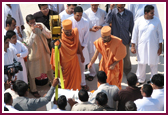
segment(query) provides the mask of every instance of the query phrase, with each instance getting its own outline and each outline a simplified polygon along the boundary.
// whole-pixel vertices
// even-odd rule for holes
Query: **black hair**
[[[6,33],[6,36],[10,38],[11,40],[12,36],[16,35],[16,33],[12,30],[8,30]]]
[[[137,82],[137,78],[136,74],[135,74],[131,72],[127,75],[127,81],[129,86],[135,86]]]
[[[41,9],[41,6],[43,6],[47,5],[48,7],[48,4],[38,4],[39,9]]]
[[[129,101],[125,103],[125,110],[128,111],[137,111],[137,109],[136,105],[133,101]]]
[[[7,109],[4,105],[4,111],[9,111],[8,108]]]
[[[153,91],[153,90],[152,86],[148,84],[144,84],[142,90],[146,95],[146,97],[150,97]]]
[[[15,86],[15,90],[18,94],[20,96],[24,96],[26,92],[28,89],[28,84],[21,80],[16,80],[14,84]]]
[[[81,89],[78,94],[78,96],[80,100],[80,101],[85,102],[87,102],[89,97],[88,92],[86,90],[82,89]]]
[[[82,12],[83,14],[83,8],[80,6],[76,6],[74,9],[74,14],[76,14],[76,12]]]
[[[107,104],[108,100],[108,98],[106,94],[107,93],[101,92],[99,92],[96,96],[96,101],[97,101],[99,105],[103,106]]]
[[[151,5],[146,5],[144,9],[144,15],[146,11],[148,14],[150,11],[154,9],[155,8]]]
[[[163,87],[164,85],[164,76],[161,74],[156,74],[152,77],[151,81],[152,83],[159,87]]]
[[[6,27],[8,23],[10,25],[11,25],[13,20],[16,22],[16,20],[12,17],[8,17],[6,20]]]
[[[63,95],[62,95],[58,98],[57,102],[58,106],[61,110],[64,110],[67,104],[67,100],[65,96]]]
[[[10,37],[4,35],[4,43],[7,39],[11,39],[12,38],[8,38]]]
[[[107,77],[105,72],[103,71],[98,71],[97,74],[98,81],[102,83],[106,83],[106,81]]]
[[[12,98],[11,94],[7,92],[7,93],[4,94],[4,100],[5,104],[9,104]]]
[[[66,5],[71,6],[72,5],[73,6],[77,6],[77,4],[68,4]]]
[[[30,20],[32,20],[36,18],[31,14],[30,14],[26,16],[26,20],[27,24]]]

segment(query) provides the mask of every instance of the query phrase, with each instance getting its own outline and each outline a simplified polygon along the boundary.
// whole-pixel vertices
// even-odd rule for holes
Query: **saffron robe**
[[[61,44],[61,48],[59,49],[60,53],[60,62],[63,69],[63,73],[64,85],[65,89],[71,89],[76,90],[76,89],[80,90],[81,86],[81,72],[79,63],[77,53],[79,40],[79,36],[78,29],[76,28],[72,30],[72,36],[66,36],[63,32],[62,35],[62,39],[60,39]],[[54,49],[52,49],[51,60],[50,62],[53,70],[55,70],[55,53]],[[57,42],[56,43],[57,45]]]
[[[121,85],[123,74],[123,59],[126,55],[126,48],[124,44],[123,44],[121,39],[115,36],[111,35],[111,41],[107,43],[103,43],[103,41],[101,37],[97,40],[94,43],[94,44],[96,48],[102,55],[101,62],[100,60],[99,67],[99,71],[104,71],[106,73],[107,77],[107,78],[106,82],[110,84],[111,85],[115,85],[120,89],[121,89]],[[120,61],[114,66],[116,67],[112,70],[108,69],[110,68],[108,67],[116,61]],[[98,86],[100,85],[98,82]]]

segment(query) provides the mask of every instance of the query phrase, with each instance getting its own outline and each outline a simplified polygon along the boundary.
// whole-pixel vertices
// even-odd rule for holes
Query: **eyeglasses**
[[[40,10],[45,10],[43,11],[50,9],[48,7]]]

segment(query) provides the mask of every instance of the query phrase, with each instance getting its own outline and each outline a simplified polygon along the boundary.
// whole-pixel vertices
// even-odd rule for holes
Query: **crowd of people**
[[[59,83],[59,78],[54,78],[55,62],[55,51],[51,43],[52,37],[52,33],[50,29],[50,15],[59,15],[61,24],[61,39],[53,44],[56,45],[61,43],[60,52],[60,63],[63,75],[64,87],[67,89],[79,90],[78,95],[80,102],[77,102],[71,98],[67,99],[65,95],[60,96],[58,99],[53,101],[54,105],[50,111],[65,111],[68,102],[72,111],[164,111],[164,75],[158,74],[158,69],[159,57],[162,52],[163,33],[161,23],[159,19],[157,8],[155,4],[129,4],[126,9],[124,4],[106,4],[106,11],[99,8],[99,4],[69,4],[64,8],[64,4],[38,4],[39,9],[40,11],[33,14],[27,14],[26,19],[27,27],[25,28],[19,4],[6,4],[4,7],[4,50],[4,66],[7,71],[4,75],[4,111],[35,111],[39,108],[46,105],[51,99],[54,93],[54,89]],[[36,87],[36,78],[41,76],[45,74],[49,80],[51,86],[48,92],[43,96],[40,95]],[[138,64],[136,73],[131,73],[130,48],[131,44],[131,52],[137,55]],[[97,89],[88,95],[89,88],[85,81],[87,80],[92,82],[97,75]],[[150,65],[151,73],[150,81],[146,82],[146,65]],[[123,90],[121,84],[124,73],[126,77],[128,86]],[[12,67],[8,66],[14,63],[14,59],[21,64],[22,68],[17,71],[16,65]],[[98,57],[99,61],[99,70],[97,73],[95,67],[95,62]],[[27,98],[29,92],[36,98]],[[86,68],[90,71],[88,75],[84,74]]]

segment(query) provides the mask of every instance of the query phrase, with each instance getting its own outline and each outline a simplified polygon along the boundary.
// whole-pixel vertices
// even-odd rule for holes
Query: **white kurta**
[[[5,3],[4,8],[4,29],[6,26],[6,21],[8,14],[12,15],[10,16],[13,17],[12,11]]]
[[[4,50],[4,65],[14,64],[13,63],[13,59],[16,59],[17,62],[17,58],[14,52],[14,49],[12,48],[8,48],[6,53]],[[8,80],[8,79],[7,75],[4,75],[4,82]]]
[[[115,108],[116,110],[116,103],[113,99],[114,94],[118,92],[119,90],[120,89],[116,86],[114,85],[110,85],[107,83],[103,83],[105,84],[101,84],[95,92],[94,90],[94,93],[90,95],[89,100],[89,102],[94,103],[96,103],[96,96],[99,92],[103,92],[106,93],[106,94],[108,98],[108,100],[107,105],[112,108]]]
[[[85,59],[85,64],[84,62],[85,65],[89,63],[90,61],[89,55],[87,47],[87,45],[89,38],[89,23],[86,19],[82,17],[80,21],[78,22],[74,19],[74,15],[73,17],[67,18],[70,19],[72,22],[72,27],[73,29],[76,28],[78,29],[79,35],[79,40],[81,44],[81,46],[85,47],[84,48],[83,51],[83,55]]]
[[[17,74],[17,80],[21,80],[26,82],[27,84],[28,82],[27,77],[27,73],[25,63],[23,58],[27,56],[28,54],[28,50],[26,46],[18,40],[17,39],[17,43],[15,44],[10,43],[9,46],[10,47],[14,49],[15,56],[16,54],[20,54],[20,57],[17,57],[17,59],[20,63],[21,61],[22,68],[23,66],[23,71],[19,71]]]
[[[140,17],[144,15],[144,9],[146,5],[147,5],[149,4],[131,4],[127,4],[127,9],[131,11],[133,14],[134,22]],[[159,18],[159,16],[156,4],[150,4],[149,5],[153,5],[154,7],[154,15]]]
[[[71,18],[69,17],[74,16],[73,12],[72,14],[68,14],[67,15],[66,10],[65,10],[63,11],[59,14],[61,19],[61,22],[66,19]]]
[[[150,97],[143,97],[142,99],[138,99],[133,102],[135,103],[137,107],[137,111],[159,111],[159,101],[156,99],[154,99]]]
[[[164,89],[154,89],[152,94],[151,97],[155,99],[158,99],[159,101],[159,109],[160,111],[164,111]]]
[[[91,28],[96,25],[97,26],[103,26],[108,25],[104,22],[106,21],[104,20],[106,16],[106,12],[103,10],[99,8],[98,9],[96,13],[95,13],[90,9],[92,8],[88,8],[85,12],[88,18],[89,22],[89,24],[90,28]],[[94,32],[90,31],[89,38],[90,38],[88,42],[88,47],[89,53],[94,53],[95,49],[95,47],[93,43],[93,42],[99,38],[100,36],[101,38],[101,30],[96,31],[98,32]]]
[[[132,37],[131,43],[135,43],[137,47],[137,53],[138,63],[140,64],[157,65],[159,61],[159,57],[157,53],[159,48],[159,43],[162,43],[163,41],[163,37],[161,24],[160,20],[156,17],[154,15],[154,18],[149,20],[146,20],[142,15],[136,22],[134,26]]]
[[[48,4],[48,8],[51,10],[55,11],[59,13],[62,12],[64,9],[64,4]],[[58,5],[59,7],[57,10]],[[58,11],[59,9],[59,12]]]

